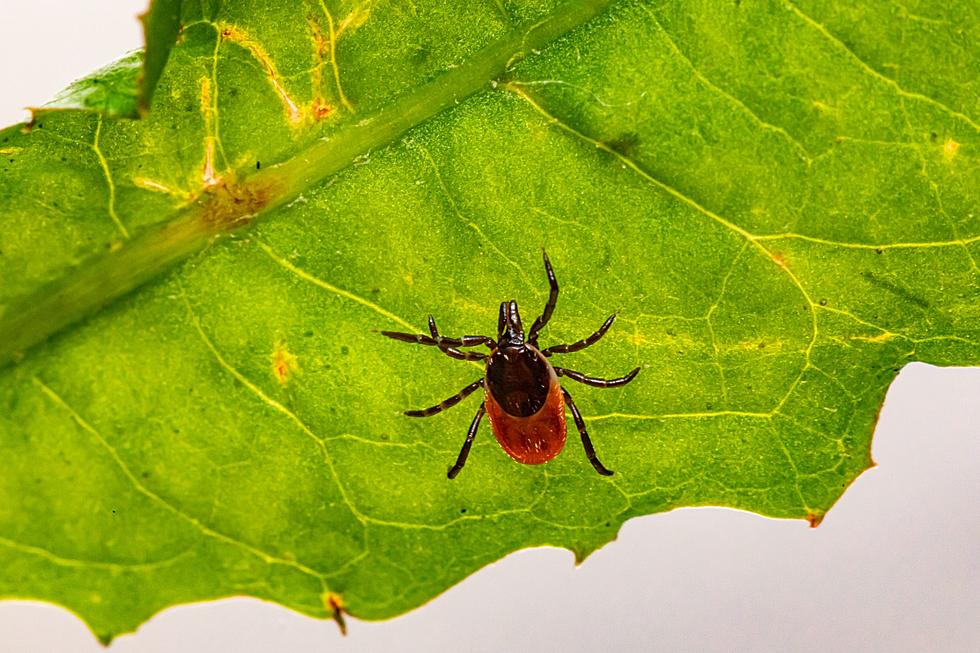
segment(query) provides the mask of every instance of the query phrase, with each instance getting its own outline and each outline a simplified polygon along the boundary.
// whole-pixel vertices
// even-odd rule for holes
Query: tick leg
[[[610,476],[614,473],[605,467],[598,459],[593,446],[589,437],[582,417],[574,403],[570,394],[566,389],[561,388],[566,402],[572,413],[576,425],[580,434],[583,446],[587,457],[592,465],[599,474],[606,476]]]
[[[465,387],[458,393],[452,396],[440,403],[424,410],[413,410],[405,411],[405,416],[418,417],[427,417],[438,413],[454,406],[468,396],[478,389],[483,386],[484,379],[482,378]]]
[[[559,288],[549,259],[545,251],[542,250],[544,262],[550,286],[550,295],[543,312],[534,322],[529,332],[528,342],[536,346],[539,332],[549,321],[553,313],[559,292]]]
[[[542,350],[541,353],[547,357],[554,353],[569,353],[579,351],[590,346],[602,338],[611,326],[615,319],[616,315],[614,314],[607,319],[597,331],[585,339],[569,344],[561,344],[552,346]]]
[[[449,338],[440,336],[434,318],[430,315],[428,318],[428,323],[431,336],[436,342],[440,350],[451,357],[461,360],[485,360],[488,356],[480,353],[459,351],[456,347],[463,346],[467,347],[485,344],[492,349],[496,345],[491,338],[483,336],[464,336],[460,338]]]
[[[485,412],[485,404],[481,404],[469,428],[466,438],[456,461],[454,465],[448,470],[447,477],[451,479],[455,478],[463,467],[467,458],[480,422]]]
[[[619,387],[625,385],[634,379],[640,370],[639,366],[624,376],[613,379],[604,379],[588,376],[576,371],[565,368],[553,367],[558,376],[565,376],[576,381],[590,386],[602,388]]]
[[[440,336],[434,337],[422,334],[413,334],[400,332],[382,331],[381,335],[397,340],[410,343],[437,347],[449,356],[466,360],[481,360],[487,357],[481,354],[460,352],[454,348],[460,346],[472,346],[486,343],[493,340],[483,336],[465,336],[461,339],[444,338]],[[434,324],[434,320],[430,326],[430,330]]]

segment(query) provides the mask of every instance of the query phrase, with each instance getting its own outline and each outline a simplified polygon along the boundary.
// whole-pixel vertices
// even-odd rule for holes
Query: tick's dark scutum
[[[531,345],[512,346],[496,350],[489,359],[486,376],[488,387],[494,398],[508,414],[517,417],[529,417],[537,413],[544,405],[547,399],[552,381],[552,374],[544,357]]]

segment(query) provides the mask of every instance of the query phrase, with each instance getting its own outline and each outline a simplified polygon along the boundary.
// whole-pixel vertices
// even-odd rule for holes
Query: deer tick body
[[[613,474],[598,460],[581,415],[568,391],[560,386],[559,377],[566,377],[589,386],[606,388],[622,386],[632,381],[639,371],[637,367],[625,376],[610,380],[596,378],[565,368],[553,366],[548,359],[554,354],[579,351],[597,342],[612,325],[616,315],[610,316],[596,332],[581,341],[539,349],[537,340],[540,331],[549,322],[555,307],[559,289],[550,261],[545,252],[543,258],[550,286],[550,295],[544,310],[526,336],[515,300],[501,303],[496,339],[486,336],[465,336],[454,338],[441,336],[432,317],[428,318],[430,335],[382,331],[383,335],[401,341],[438,347],[445,355],[461,360],[486,361],[486,375],[462,389],[459,393],[428,409],[405,412],[410,417],[426,417],[450,408],[480,388],[484,389],[484,399],[472,421],[457,461],[448,471],[449,479],[455,478],[465,463],[481,420],[486,413],[498,443],[514,460],[526,464],[541,464],[554,458],[563,449],[566,439],[565,406],[571,411],[587,457],[597,472],[603,475]],[[491,351],[487,354],[461,349],[483,345]]]

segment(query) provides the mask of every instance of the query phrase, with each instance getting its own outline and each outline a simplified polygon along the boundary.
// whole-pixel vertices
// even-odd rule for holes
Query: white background
[[[802,522],[778,521],[724,509],[683,510],[628,521],[618,539],[575,569],[569,552],[545,548],[520,552],[480,572],[427,605],[399,619],[380,623],[350,622],[350,636],[341,639],[333,623],[308,619],[276,606],[245,598],[172,608],[112,645],[111,653],[182,651],[371,651],[498,650],[827,651],[980,651],[980,369],[938,369],[918,364],[906,368],[890,390],[875,438],[874,457],[880,466],[859,478],[816,531]],[[21,107],[43,103],[74,79],[142,44],[135,14],[144,9],[142,0],[32,1],[1,0],[0,16],[0,126],[27,118]],[[97,652],[102,650],[81,622],[61,608],[30,602],[0,602],[0,650],[11,653],[50,651]]]

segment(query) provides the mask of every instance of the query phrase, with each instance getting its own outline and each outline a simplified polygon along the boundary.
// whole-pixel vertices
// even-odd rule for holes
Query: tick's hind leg
[[[625,376],[613,379],[604,379],[588,376],[576,371],[565,368],[553,367],[557,375],[567,377],[589,386],[603,388],[620,387],[627,384],[634,379],[640,370],[640,367],[635,368]]]
[[[484,379],[482,378],[465,387],[458,393],[448,398],[442,402],[429,408],[421,410],[413,410],[405,411],[405,416],[418,417],[427,417],[438,413],[455,405],[484,385]]]
[[[562,389],[565,401],[572,413],[577,428],[580,434],[582,442],[587,458],[598,473],[605,476],[610,476],[614,473],[605,467],[598,459],[586,429],[583,418],[575,405],[569,392],[563,388]]]
[[[455,478],[463,467],[466,461],[480,422],[485,412],[485,404],[482,402],[469,428],[466,438],[456,461],[454,465],[448,470],[447,477],[451,479]]]
[[[569,344],[561,344],[552,346],[542,350],[541,353],[546,356],[550,356],[554,353],[566,353],[577,352],[590,346],[602,338],[611,326],[617,316],[613,314],[605,321],[597,331],[585,339]]]

